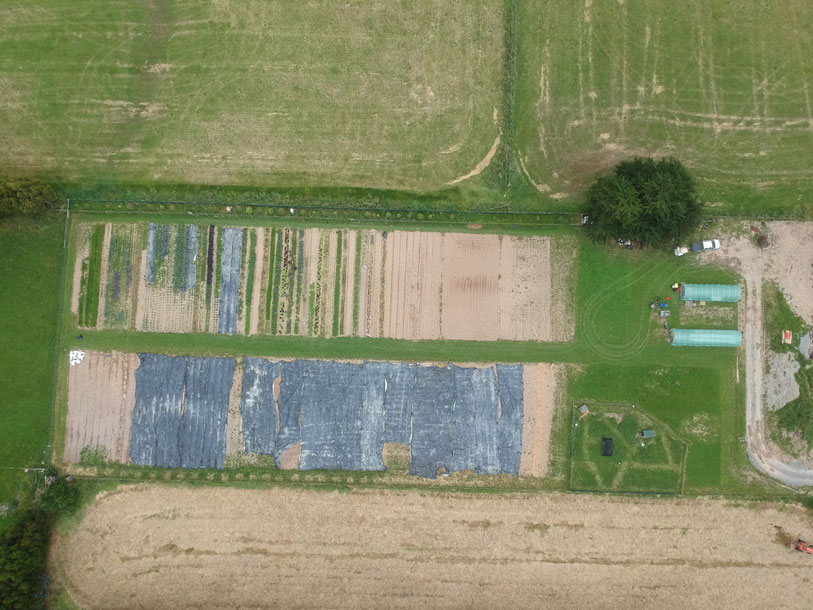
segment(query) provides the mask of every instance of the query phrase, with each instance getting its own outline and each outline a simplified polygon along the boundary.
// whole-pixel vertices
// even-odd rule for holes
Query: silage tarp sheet
[[[245,452],[273,455],[278,466],[285,450],[300,442],[299,468],[304,469],[384,470],[382,452],[384,442],[409,443],[411,456],[410,474],[433,478],[442,468],[447,471],[472,470],[482,474],[518,473],[522,438],[523,406],[522,365],[481,368],[450,366],[446,367],[380,362],[348,363],[308,360],[273,362],[263,359],[246,358],[241,405]]]
[[[218,327],[217,332],[221,334],[235,334],[237,330],[238,298],[242,257],[243,229],[239,228],[228,227],[223,230],[223,242],[221,264],[220,294],[218,312]]]
[[[139,354],[140,365],[136,372],[135,404],[133,413],[130,442],[130,457],[133,463],[150,466],[196,468],[223,468],[226,450],[226,427],[229,398],[234,376],[235,360],[226,358],[175,357],[151,354]]]

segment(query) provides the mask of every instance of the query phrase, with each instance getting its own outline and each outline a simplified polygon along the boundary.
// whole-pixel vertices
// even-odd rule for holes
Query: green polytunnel
[[[709,284],[681,284],[680,289],[681,300],[716,302],[738,302],[741,297],[741,289],[739,285]]]
[[[739,331],[733,330],[699,329],[672,329],[672,340],[670,344],[674,346],[728,347],[739,347],[742,341],[742,337]]]

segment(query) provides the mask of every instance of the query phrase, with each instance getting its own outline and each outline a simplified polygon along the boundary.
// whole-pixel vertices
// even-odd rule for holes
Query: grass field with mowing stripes
[[[521,170],[545,194],[575,200],[586,185],[623,158],[637,154],[674,155],[681,159],[697,178],[700,195],[712,202],[723,202],[728,211],[766,215],[811,215],[813,168],[802,152],[813,147],[813,13],[807,0],[756,2],[749,0],[693,0],[677,3],[664,0],[599,0],[587,2],[518,2],[518,66],[515,119],[517,127],[517,159]]]
[[[82,0],[65,4],[38,2],[0,6],[0,80],[4,93],[0,106],[0,170],[6,173],[30,173],[74,181],[249,185],[282,184],[437,189],[474,169],[487,154],[498,133],[503,5],[500,0],[390,2],[375,3],[359,0],[315,6],[309,3],[257,0],[193,4],[176,2],[135,3],[128,0],[110,0],[101,11],[97,2]]]

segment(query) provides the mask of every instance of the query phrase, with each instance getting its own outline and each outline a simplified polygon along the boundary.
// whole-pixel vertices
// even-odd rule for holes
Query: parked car
[[[717,239],[710,239],[691,243],[690,247],[692,252],[700,252],[710,250],[715,250],[720,248],[720,241]]]

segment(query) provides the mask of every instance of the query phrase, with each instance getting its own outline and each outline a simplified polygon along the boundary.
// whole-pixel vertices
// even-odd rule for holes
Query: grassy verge
[[[82,313],[81,319],[82,325],[91,328],[95,328],[98,320],[98,309],[100,294],[102,255],[104,236],[104,225],[98,225],[93,227],[91,238],[91,243],[86,276],[83,275],[83,297],[80,309]]]
[[[40,219],[9,219],[0,221],[0,281],[4,296],[0,301],[0,335],[3,345],[0,355],[0,376],[3,388],[0,412],[0,467],[0,504],[8,502],[27,489],[33,475],[24,471],[24,467],[40,467],[46,460],[53,399],[55,339],[57,335],[57,311],[64,257],[62,245],[64,224],[60,219],[45,217]]]

